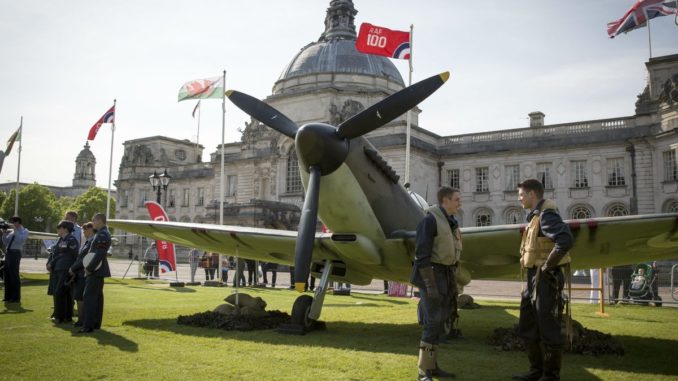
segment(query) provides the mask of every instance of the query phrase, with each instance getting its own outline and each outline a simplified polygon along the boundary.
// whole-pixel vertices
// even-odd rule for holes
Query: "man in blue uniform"
[[[438,203],[427,210],[427,214],[417,226],[415,259],[410,282],[419,288],[421,297],[420,304],[424,326],[419,349],[418,380],[423,381],[430,381],[433,377],[452,378],[456,375],[441,370],[437,364],[438,347],[443,331],[443,323],[450,317],[452,297],[456,297],[456,287],[455,270],[461,254],[462,247],[461,236],[458,224],[454,216],[461,205],[461,195],[458,189],[447,187],[441,187],[437,194]]]
[[[530,179],[518,184],[518,194],[522,206],[530,211],[527,218],[528,225],[523,233],[520,250],[522,267],[527,270],[527,287],[522,296],[517,334],[524,339],[530,367],[527,373],[513,375],[513,379],[542,381],[559,380],[562,357],[565,340],[561,330],[562,313],[564,300],[562,294],[565,276],[563,269],[570,261],[569,250],[573,245],[574,239],[568,225],[564,223],[558,212],[555,201],[543,198],[544,189],[542,183],[535,179]]]
[[[13,225],[14,229],[2,229],[2,238],[6,253],[4,271],[4,276],[5,288],[3,301],[7,303],[20,303],[21,295],[21,286],[19,270],[22,252],[24,244],[28,237],[29,233],[27,229],[22,226],[22,221],[20,217],[16,216],[10,218],[8,222]]]
[[[85,268],[86,279],[83,300],[85,312],[82,328],[77,332],[81,333],[88,333],[100,328],[102,323],[104,300],[103,290],[105,277],[110,277],[111,275],[107,259],[107,252],[111,245],[111,236],[106,225],[106,216],[101,213],[97,213],[93,218],[92,223],[95,230],[96,234],[92,242],[90,251],[95,253],[93,258]]]
[[[69,270],[69,273],[73,278],[72,286],[73,290],[73,298],[76,300],[78,313],[78,321],[73,325],[77,327],[82,327],[84,320],[84,305],[83,301],[85,284],[85,271],[82,258],[90,252],[92,242],[95,234],[92,222],[88,222],[83,225],[82,229],[85,240],[79,251],[78,256],[75,262]]]

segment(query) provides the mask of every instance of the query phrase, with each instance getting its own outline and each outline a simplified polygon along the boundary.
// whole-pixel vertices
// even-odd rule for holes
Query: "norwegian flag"
[[[628,10],[624,16],[618,20],[608,23],[607,28],[607,33],[611,39],[622,33],[626,33],[635,29],[643,27],[647,24],[648,20],[657,17],[676,14],[676,8],[677,0],[639,0],[632,8]]]
[[[105,123],[114,123],[115,117],[115,104],[90,128],[87,140],[94,140],[96,136],[101,125]]]

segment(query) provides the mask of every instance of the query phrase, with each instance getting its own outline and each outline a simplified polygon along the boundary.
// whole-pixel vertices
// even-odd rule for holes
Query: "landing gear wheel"
[[[313,297],[306,295],[301,295],[296,299],[292,309],[291,322],[293,324],[302,326],[305,330],[309,330],[312,328],[315,321],[309,318],[310,309],[313,301]]]

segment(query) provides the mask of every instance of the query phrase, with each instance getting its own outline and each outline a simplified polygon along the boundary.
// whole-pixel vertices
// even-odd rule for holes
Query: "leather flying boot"
[[[543,374],[539,381],[560,381],[560,371],[562,359],[562,349],[546,348],[544,350],[543,370]]]
[[[456,378],[455,374],[446,371],[441,369],[438,364],[438,345],[434,345],[433,348],[433,355],[435,367],[431,372],[432,376],[440,378],[447,379]]]
[[[539,380],[542,376],[543,372],[543,358],[541,346],[538,342],[528,341],[526,339],[525,344],[526,350],[530,364],[530,368],[527,372],[513,375],[512,379],[518,380],[531,381],[535,381]]]
[[[418,381],[433,381],[433,376],[432,372],[436,367],[435,356],[434,358],[435,352],[432,344],[421,341],[419,349],[418,374]]]

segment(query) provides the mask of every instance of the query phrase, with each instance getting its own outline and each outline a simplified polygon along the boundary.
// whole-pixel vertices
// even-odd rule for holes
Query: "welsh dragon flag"
[[[178,96],[178,101],[194,99],[223,98],[224,92],[224,88],[223,77],[212,77],[214,78],[192,80],[186,83],[180,88]]]

